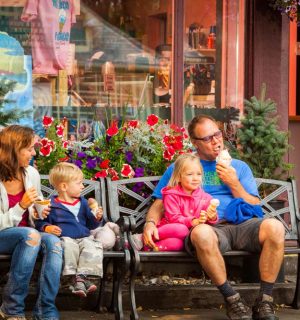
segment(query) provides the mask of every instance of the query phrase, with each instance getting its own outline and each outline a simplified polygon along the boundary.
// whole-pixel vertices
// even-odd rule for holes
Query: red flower
[[[172,147],[168,147],[163,153],[163,158],[169,161],[171,161],[173,159],[175,152],[174,148]]]
[[[110,160],[106,159],[107,160],[103,160],[100,164],[99,167],[102,169],[108,169]]]
[[[65,162],[69,160],[69,158],[67,155],[66,157],[58,159],[59,162]]]
[[[107,170],[109,175],[111,176],[118,175],[118,173],[115,169],[111,168],[107,168],[109,169]]]
[[[155,115],[153,114],[152,114],[148,116],[147,119],[147,123],[149,126],[153,126],[158,123],[159,118]]]
[[[63,141],[62,143],[62,147],[65,149],[67,149],[69,145],[69,141]]]
[[[117,122],[115,121],[114,120],[111,126],[111,127],[106,130],[106,134],[111,137],[116,135],[118,132]]]
[[[131,166],[128,164],[123,164],[121,171],[121,176],[131,178],[133,177],[135,173]]]
[[[57,136],[61,138],[62,136],[63,138],[64,132],[64,126],[62,125],[58,125],[56,128],[56,132]]]
[[[171,124],[170,127],[173,131],[178,132],[178,133],[182,131],[181,130],[177,125],[173,124]]]
[[[111,180],[114,181],[119,180],[118,172],[114,169],[112,168],[110,168],[107,170],[109,175],[111,176]]]
[[[46,145],[46,146],[41,147],[39,152],[40,154],[41,155],[46,157],[50,155],[52,151],[52,147],[50,145]]]
[[[135,128],[138,126],[138,120],[132,120],[128,122],[128,127]]]
[[[43,122],[42,120],[44,128],[46,128],[50,127],[54,120],[53,117],[44,116],[43,118]]]
[[[97,172],[94,176],[95,179],[99,178],[103,178],[107,177],[107,170],[101,170]]]
[[[163,143],[168,147],[172,147],[176,150],[181,150],[183,148],[182,137],[183,136],[175,136],[165,135],[163,138]]]

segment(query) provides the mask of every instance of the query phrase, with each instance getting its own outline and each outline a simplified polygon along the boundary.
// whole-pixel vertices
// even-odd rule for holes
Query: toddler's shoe
[[[86,279],[85,278],[84,283],[86,291],[87,294],[95,292],[97,290],[97,286],[90,281]]]
[[[80,276],[76,276],[74,284],[72,289],[72,293],[83,298],[85,298],[87,296],[87,292],[85,284],[85,280],[84,278]]]

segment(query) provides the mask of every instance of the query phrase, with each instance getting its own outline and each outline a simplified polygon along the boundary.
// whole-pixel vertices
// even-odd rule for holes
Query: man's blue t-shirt
[[[202,186],[205,192],[209,193],[213,198],[217,198],[220,202],[220,206],[218,208],[218,214],[220,221],[224,216],[224,210],[234,197],[233,196],[230,189],[221,181],[216,172],[216,161],[212,161],[200,160],[204,171],[203,184]],[[257,188],[256,183],[251,170],[247,164],[241,160],[233,159],[231,165],[236,171],[237,176],[245,191],[254,196],[259,196]],[[167,185],[174,169],[174,162],[168,168],[163,175],[155,189],[153,193],[154,198],[162,199],[161,189]]]

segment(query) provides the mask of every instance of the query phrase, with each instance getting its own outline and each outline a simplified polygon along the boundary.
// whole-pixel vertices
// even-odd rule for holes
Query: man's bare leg
[[[191,234],[191,241],[196,251],[198,260],[205,271],[212,281],[216,286],[222,285],[227,279],[225,264],[223,257],[220,252],[218,244],[218,239],[216,234],[210,226],[206,224],[201,224],[194,228]]]

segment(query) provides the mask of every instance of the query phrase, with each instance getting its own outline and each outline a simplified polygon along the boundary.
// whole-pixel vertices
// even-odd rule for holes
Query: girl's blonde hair
[[[188,154],[183,154],[179,156],[176,160],[174,164],[174,170],[167,186],[174,187],[180,184],[181,177],[187,166],[189,161],[197,161],[198,164],[199,162],[200,171],[201,169],[201,174],[203,174],[203,170],[202,166],[200,162],[199,156],[196,155],[191,153],[186,153]]]
[[[56,190],[59,185],[59,184],[63,182],[67,183],[73,180],[78,177],[83,177],[83,174],[79,167],[78,167],[74,164],[65,162],[61,162],[56,165],[50,170],[49,177],[49,182]]]

